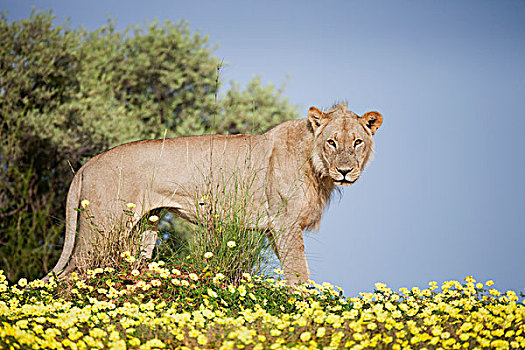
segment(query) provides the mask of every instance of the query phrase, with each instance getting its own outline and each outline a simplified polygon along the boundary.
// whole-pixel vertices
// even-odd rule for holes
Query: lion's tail
[[[74,177],[68,192],[66,207],[66,224],[64,244],[61,255],[55,267],[53,268],[52,272],[59,275],[64,271],[70,260],[75,244],[77,224],[78,214],[77,208],[78,208],[80,200],[82,184],[82,169],[80,169]],[[49,273],[45,278],[47,280],[49,277]]]

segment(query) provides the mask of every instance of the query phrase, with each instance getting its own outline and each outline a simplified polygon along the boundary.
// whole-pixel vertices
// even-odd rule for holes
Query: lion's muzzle
[[[332,172],[332,177],[334,181],[335,184],[339,186],[348,186],[356,182],[360,175],[360,171],[358,170],[354,170],[354,168],[336,168],[336,172]]]

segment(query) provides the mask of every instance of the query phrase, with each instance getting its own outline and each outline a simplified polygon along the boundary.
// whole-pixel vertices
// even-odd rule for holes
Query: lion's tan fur
[[[319,228],[322,213],[336,185],[349,185],[356,181],[371,155],[374,143],[372,136],[381,124],[382,118],[378,112],[370,112],[360,117],[347,110],[346,104],[338,104],[324,113],[314,107],[309,108],[308,118],[284,122],[262,135],[211,135],[184,137],[172,139],[142,141],[121,145],[92,158],[76,174],[68,194],[65,244],[61,257],[53,271],[59,273],[71,270],[78,262],[79,252],[92,249],[95,232],[85,216],[75,211],[81,200],[87,199],[97,227],[104,228],[121,218],[127,202],[136,203],[135,212],[144,214],[156,208],[167,208],[178,216],[191,221],[197,221],[195,200],[203,183],[215,184],[233,177],[252,177],[251,196],[255,206],[264,210],[263,228],[274,238],[276,253],[290,283],[308,280],[309,272],[304,250],[303,230]]]

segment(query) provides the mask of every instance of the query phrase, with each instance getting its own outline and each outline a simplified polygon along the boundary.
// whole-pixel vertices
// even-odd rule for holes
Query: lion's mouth
[[[342,180],[338,180],[334,181],[336,185],[341,186],[347,186],[351,185],[357,181],[357,179],[352,181],[350,180],[344,179]]]

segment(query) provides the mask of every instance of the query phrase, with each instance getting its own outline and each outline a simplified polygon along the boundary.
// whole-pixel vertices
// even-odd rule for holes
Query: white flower
[[[224,274],[220,273],[218,273],[214,276],[213,281],[214,283],[218,283],[221,280],[225,278]]]
[[[26,278],[22,278],[18,281],[18,285],[21,287],[26,287],[28,283]]]
[[[155,279],[151,281],[151,285],[155,287],[159,287],[162,284],[160,280],[156,279]]]
[[[273,270],[274,273],[279,274],[283,274],[283,270],[282,270],[278,268],[277,268]]]
[[[131,203],[127,203],[126,205],[128,208],[129,209],[134,209],[136,206],[136,204],[129,202]]]
[[[234,241],[229,241],[228,240],[227,245],[229,248],[234,248],[236,246],[236,242]]]
[[[152,271],[158,272],[159,268],[159,264],[156,262],[152,262],[148,264],[148,269]]]
[[[213,253],[211,252],[207,252],[204,254],[204,258],[207,259],[211,258],[213,255]]]
[[[81,201],[81,205],[84,209],[90,204],[89,200],[85,199]]]
[[[238,288],[239,295],[240,294],[243,298],[246,294],[246,287],[244,285],[240,285]]]
[[[198,280],[198,276],[194,273],[190,273],[189,276],[189,278],[195,281],[196,281]]]
[[[149,221],[154,223],[158,221],[159,219],[159,217],[155,215],[153,215],[149,217]]]

